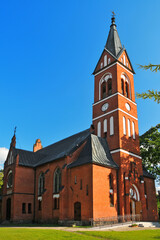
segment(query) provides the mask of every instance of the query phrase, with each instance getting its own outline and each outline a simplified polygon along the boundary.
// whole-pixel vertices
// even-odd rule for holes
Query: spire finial
[[[15,125],[14,132],[14,136],[16,133],[16,131],[17,127]]]
[[[112,11],[112,16],[111,21],[112,19],[112,25],[116,24],[115,23],[115,15],[116,15],[114,11]]]

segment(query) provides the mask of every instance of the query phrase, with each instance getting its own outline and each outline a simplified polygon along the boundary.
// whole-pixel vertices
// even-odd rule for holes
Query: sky
[[[36,139],[40,138],[44,147],[55,142],[71,135],[89,128],[92,121],[92,113],[94,78],[92,74],[106,42],[111,22],[111,14],[113,10],[116,14],[116,23],[118,32],[122,43],[126,48],[134,69],[136,73],[134,77],[135,83],[135,91],[140,93],[149,89],[160,90],[160,73],[153,73],[139,69],[137,64],[160,64],[159,60],[160,52],[159,44],[160,42],[160,33],[159,29],[160,17],[159,11],[160,7],[160,0],[154,0],[154,4],[149,0],[134,1],[130,5],[128,0],[116,0],[112,1],[104,0],[63,0],[59,1],[51,0],[29,0],[25,1],[19,0],[1,0],[0,5],[0,99],[1,107],[0,130],[0,168],[3,168],[3,162],[6,157],[14,131],[14,127],[17,126],[17,143],[16,147],[32,151]],[[151,100],[146,100],[136,99],[138,111],[139,125],[139,133],[142,134],[151,127],[160,123],[160,105]]]

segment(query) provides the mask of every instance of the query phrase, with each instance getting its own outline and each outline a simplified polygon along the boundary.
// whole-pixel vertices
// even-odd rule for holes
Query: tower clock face
[[[132,110],[131,109],[130,105],[127,103],[126,102],[125,106],[128,111]]]
[[[102,109],[101,107],[102,111],[106,111],[108,109],[109,105],[108,103],[104,103],[106,104],[102,105]]]

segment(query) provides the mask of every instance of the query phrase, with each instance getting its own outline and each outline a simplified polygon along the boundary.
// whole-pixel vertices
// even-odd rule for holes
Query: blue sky
[[[150,1],[144,0],[140,1],[136,0],[131,3],[129,1],[83,0],[58,1],[52,0],[29,0],[25,1],[19,0],[2,0],[0,4],[0,97],[1,108],[0,129],[0,148],[9,148],[11,138],[13,135],[14,127],[17,126],[17,148],[31,150],[36,139],[40,138],[43,146],[45,146],[89,127],[92,121],[93,86],[94,80],[92,73],[106,42],[110,26],[111,18],[111,12],[115,10],[117,28],[122,43],[126,48],[135,71],[135,92],[141,92],[150,89],[160,90],[160,73],[153,73],[138,69],[137,64],[160,64],[160,50],[159,46],[160,40],[160,33],[159,29],[160,17],[159,11],[160,7],[160,0],[154,0],[154,4]],[[141,100],[137,99],[139,123],[139,133],[143,133],[160,122],[160,105],[150,100]]]

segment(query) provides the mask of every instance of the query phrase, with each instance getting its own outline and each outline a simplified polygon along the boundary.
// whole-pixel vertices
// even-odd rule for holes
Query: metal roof
[[[106,166],[117,168],[118,166],[113,160],[109,150],[109,148],[106,140],[102,138],[100,138],[90,132],[90,128],[86,130],[81,132],[55,143],[40,150],[36,152],[27,151],[19,149],[13,148],[13,150],[14,156],[19,155],[19,165],[29,167],[36,167],[59,159],[68,156],[75,151],[84,143],[86,143],[83,148],[77,160],[68,165],[68,168],[88,163],[94,163]]]
[[[113,161],[106,139],[95,136],[97,135],[90,134],[90,135],[87,139],[86,143],[77,160],[68,165],[67,167],[70,168],[86,164],[90,163],[94,163],[97,164],[114,168],[118,168],[118,165]]]
[[[36,152],[33,152],[19,149],[13,148],[13,150],[14,156],[19,155],[19,165],[23,166],[32,167],[36,167],[55,160],[62,158],[69,155],[73,152],[78,148],[79,148],[84,141],[89,135],[90,134],[90,130],[88,129],[86,130],[71,136],[67,138],[48,146]]]
[[[115,22],[115,18],[113,16],[112,19],[112,24],[111,24],[109,33],[105,47],[107,49],[116,57],[117,57],[119,53],[122,49],[122,45],[118,34]]]

